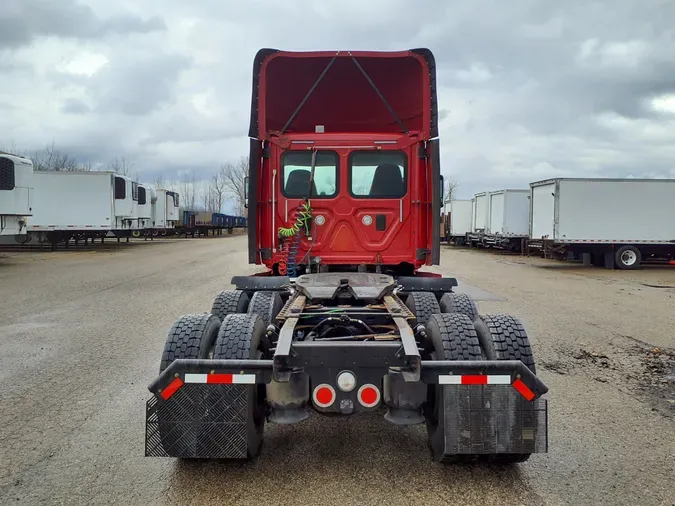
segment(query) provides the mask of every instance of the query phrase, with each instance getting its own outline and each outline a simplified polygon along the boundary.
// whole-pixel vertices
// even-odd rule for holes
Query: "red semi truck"
[[[249,263],[265,266],[257,276],[235,276],[230,282],[236,287],[218,293],[209,313],[182,315],[169,330],[157,379],[148,387],[153,394],[146,405],[146,455],[185,458],[253,458],[259,453],[265,423],[298,423],[312,414],[346,415],[381,411],[392,424],[426,424],[433,458],[444,463],[479,458],[505,463],[524,461],[533,453],[547,452],[547,388],[537,376],[534,359],[525,329],[517,318],[506,314],[480,315],[472,298],[453,291],[458,281],[420,270],[440,261],[440,218],[443,184],[440,168],[436,82],[434,55],[426,49],[392,52],[329,51],[296,53],[262,48],[254,59],[250,131],[250,168],[247,180]]]

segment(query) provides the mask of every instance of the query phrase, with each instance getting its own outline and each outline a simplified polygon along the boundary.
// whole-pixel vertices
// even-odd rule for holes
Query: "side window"
[[[337,153],[330,151],[317,151],[316,158],[313,189],[311,195],[308,195],[311,170],[312,155],[311,151],[286,151],[281,158],[283,179],[282,194],[289,198],[304,198],[309,196],[313,198],[328,198],[336,196],[338,191],[338,167],[339,159]]]
[[[115,199],[122,200],[126,198],[126,182],[123,178],[115,176],[114,189]]]
[[[368,198],[401,198],[406,195],[408,178],[407,157],[405,153],[398,151],[360,151],[349,154],[349,185],[351,195],[355,197]]]
[[[147,201],[146,198],[146,190],[143,186],[138,186],[138,204],[141,205],[145,205]]]
[[[15,189],[15,166],[14,161],[8,158],[0,157],[0,190],[6,190],[10,191]]]

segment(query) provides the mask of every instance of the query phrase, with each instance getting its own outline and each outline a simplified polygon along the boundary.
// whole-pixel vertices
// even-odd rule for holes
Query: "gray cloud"
[[[29,44],[39,37],[49,37],[83,39],[96,39],[109,34],[147,33],[167,28],[164,22],[159,16],[151,16],[145,19],[127,14],[116,15],[108,19],[102,19],[97,16],[91,7],[72,0],[4,0],[0,15],[0,48],[15,48]]]
[[[9,106],[0,117],[0,131],[13,133],[6,141],[33,150],[54,139],[59,148],[85,160],[106,162],[114,156],[127,155],[147,180],[160,171],[170,178],[190,169],[205,179],[223,162],[246,154],[252,60],[258,48],[301,49],[364,49],[387,50],[429,46],[437,58],[443,172],[459,182],[459,196],[502,187],[527,187],[528,182],[554,176],[675,176],[675,114],[654,109],[652,99],[675,92],[675,3],[656,0],[639,2],[625,0],[542,2],[536,0],[463,2],[447,0],[428,0],[424,9],[412,9],[406,0],[279,1],[259,0],[238,3],[209,0],[192,4],[178,0],[151,0],[134,4],[133,14],[125,10],[126,1],[57,2],[13,0],[0,14],[0,45],[7,48],[0,59],[0,102]]]

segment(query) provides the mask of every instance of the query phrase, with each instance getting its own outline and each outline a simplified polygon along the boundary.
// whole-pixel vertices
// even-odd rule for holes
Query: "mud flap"
[[[466,454],[481,455],[547,453],[548,448],[547,419],[547,400],[542,398],[528,401],[514,388],[497,385],[487,385],[466,387],[462,385],[443,385],[444,408],[441,417],[444,454],[448,456]]]
[[[167,400],[154,396],[146,402],[146,429],[145,456],[159,457],[240,459],[247,457],[249,441],[253,423],[248,414],[250,387],[246,385],[185,384]]]

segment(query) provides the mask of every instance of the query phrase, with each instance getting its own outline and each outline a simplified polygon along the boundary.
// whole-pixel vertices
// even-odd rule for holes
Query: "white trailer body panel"
[[[484,192],[475,194],[474,199],[473,226],[473,232],[477,232],[486,229],[488,225],[489,215],[489,196],[487,192]]]
[[[530,190],[509,189],[490,192],[490,217],[487,229],[489,234],[510,237],[527,237],[529,234]]]
[[[167,196],[167,190],[163,189],[155,189],[155,201],[152,207],[152,212],[151,227],[157,229],[162,229],[167,228],[166,212]]]
[[[450,237],[463,236],[472,231],[473,204],[472,200],[452,200],[450,203]]]
[[[670,210],[675,199],[675,180],[637,179],[560,179],[531,183],[532,208],[531,239],[539,239],[545,236],[557,243],[601,243],[634,244],[675,243],[675,221]]]
[[[178,193],[171,191],[166,191],[166,218],[167,222],[170,227],[174,225],[179,219],[179,197]]]
[[[138,184],[138,192],[137,215],[138,215],[137,228],[142,229],[148,228],[148,226],[152,218],[152,198],[153,192],[150,186],[141,184]]]
[[[505,196],[503,191],[498,191],[489,193],[489,216],[488,225],[486,228],[486,233],[491,234],[499,233],[504,224],[505,212]]]
[[[0,236],[13,236],[26,234],[26,218],[32,214],[32,206],[34,195],[33,165],[31,160],[23,157],[2,153],[0,157]]]
[[[85,171],[62,172],[36,171],[34,175],[34,183],[35,187],[33,207],[33,215],[29,220],[29,231],[85,230],[87,231],[116,229],[116,223],[121,221],[119,206],[123,212],[131,208],[131,187],[126,179],[111,172]],[[125,189],[124,198],[115,199],[116,183],[119,190]],[[119,223],[118,229],[130,227]]]
[[[530,220],[530,239],[553,239],[554,235],[556,196],[555,198],[556,186],[556,182],[552,181],[534,186],[535,182],[531,184]]]

